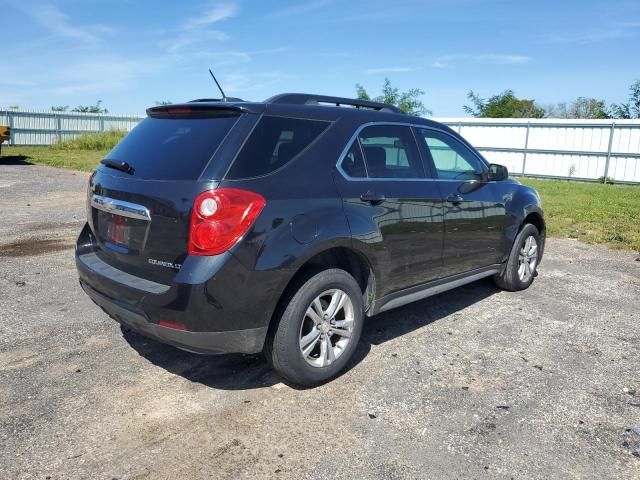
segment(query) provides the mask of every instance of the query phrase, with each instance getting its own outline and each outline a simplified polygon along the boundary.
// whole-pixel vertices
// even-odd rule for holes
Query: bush
[[[607,176],[606,179],[606,183],[609,184],[614,184],[614,178],[610,176]],[[604,176],[600,176],[598,179],[598,182],[604,184],[605,182],[605,178]]]
[[[84,134],[74,138],[54,143],[52,146],[53,149],[62,150],[110,150],[128,133],[124,131],[115,129],[97,133]]]

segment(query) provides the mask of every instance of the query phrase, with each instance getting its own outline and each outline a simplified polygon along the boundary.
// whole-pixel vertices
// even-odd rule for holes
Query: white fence
[[[441,118],[437,120],[448,125],[463,136],[482,153],[490,162],[506,165],[511,173],[530,176],[564,178],[592,181],[607,177],[618,183],[640,183],[640,120],[499,119]]]
[[[483,153],[489,161],[506,165],[511,173],[518,175],[574,179],[592,181],[607,177],[616,182],[640,183],[640,120],[477,119],[463,118],[438,118],[437,120],[448,125],[458,132]],[[129,131],[144,117],[61,112],[12,111],[0,109],[0,125],[9,125],[11,129],[10,145],[46,145],[87,132],[97,132],[115,128]]]
[[[17,111],[0,109],[0,125],[7,125],[11,128],[9,145],[49,145],[57,141],[68,139],[84,133],[93,133],[113,129],[129,131],[144,117],[137,116],[127,116],[104,114],[96,114],[72,112],[54,112],[48,111],[42,112],[21,110]]]

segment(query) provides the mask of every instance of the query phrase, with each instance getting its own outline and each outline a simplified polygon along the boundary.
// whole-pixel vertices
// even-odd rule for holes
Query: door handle
[[[462,202],[463,202],[464,198],[457,194],[451,194],[445,199],[449,202],[454,204],[458,204]]]
[[[361,195],[360,197],[361,201],[370,203],[372,205],[376,205],[381,203],[385,201],[386,197],[382,194],[378,194],[371,191],[367,191],[367,192]]]

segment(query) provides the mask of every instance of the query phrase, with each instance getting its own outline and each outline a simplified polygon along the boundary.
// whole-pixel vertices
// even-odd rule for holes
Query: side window
[[[341,164],[343,171],[349,176],[353,178],[367,178],[367,172],[358,141],[354,141],[351,147],[345,156]]]
[[[409,127],[394,125],[376,125],[365,128],[361,131],[358,138],[363,150],[369,178],[397,178],[401,179],[425,177],[423,166],[413,135]]]
[[[235,160],[226,177],[230,179],[250,178],[270,173],[285,165],[303,150],[321,134],[329,126],[329,122],[312,120],[269,116],[264,116],[256,126]]]
[[[424,129],[419,131],[423,137],[434,163],[438,178],[445,179],[456,179],[467,180],[480,179],[483,171],[482,162],[463,144],[453,137],[437,131]]]

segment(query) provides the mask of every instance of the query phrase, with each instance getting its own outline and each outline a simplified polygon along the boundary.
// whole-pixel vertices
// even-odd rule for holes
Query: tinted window
[[[451,179],[480,179],[483,171],[482,162],[464,145],[455,138],[440,132],[429,130],[420,130],[423,137],[429,150],[436,169],[438,178]]]
[[[357,141],[352,144],[350,149],[345,156],[341,164],[342,168],[347,175],[353,178],[366,178],[367,174],[359,143]]]
[[[234,162],[226,177],[231,179],[255,177],[267,174],[276,170],[286,164],[302,151],[328,127],[329,122],[268,116],[264,116],[256,126]]]
[[[139,124],[119,143],[104,158],[126,162],[134,168],[134,178],[168,180],[172,179],[181,180],[197,179],[225,136],[237,120],[238,116],[224,116],[226,117],[187,119],[146,118]]]
[[[424,178],[424,172],[420,157],[411,131],[408,127],[389,125],[376,125],[365,128],[358,136],[364,153],[369,178]]]

